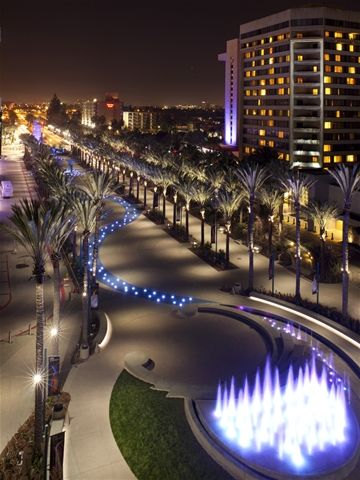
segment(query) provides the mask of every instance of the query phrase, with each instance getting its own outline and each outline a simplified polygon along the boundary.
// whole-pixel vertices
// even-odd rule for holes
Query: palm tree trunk
[[[325,247],[325,241],[323,238],[320,231],[320,276],[319,280],[322,281],[325,279],[325,263],[324,259]]]
[[[83,321],[82,330],[82,348],[88,348],[88,337],[89,315],[89,270],[88,266],[89,246],[89,233],[85,232],[83,236],[83,283],[82,306]]]
[[[163,195],[163,216],[162,223],[165,223],[166,215],[166,193],[164,190]]]
[[[137,185],[136,198],[137,202],[139,202],[140,186],[140,179],[141,178],[137,177]]]
[[[186,241],[189,241],[189,209],[186,205]]]
[[[296,278],[295,295],[295,299],[299,302],[301,298],[300,287],[301,263],[300,237],[300,202],[295,200],[295,222],[296,234],[295,257],[295,264]]]
[[[229,243],[230,238],[230,234],[228,230],[227,229],[226,236],[226,253],[225,257],[226,263],[226,267],[230,266],[229,265],[230,255],[229,249],[230,241]]]
[[[144,189],[144,209],[146,208],[147,204],[147,187],[145,184]]]
[[[253,290],[254,276],[254,195],[251,195],[249,201],[249,222],[248,226],[249,230],[249,244],[248,248],[249,254],[249,263],[248,286],[248,290],[251,291]]]
[[[177,227],[176,226],[176,215],[177,203],[178,202],[174,201],[173,208],[173,228]]]
[[[273,228],[273,222],[271,221],[269,221],[269,230],[268,247],[268,252],[269,258],[272,252],[272,246]]]
[[[96,220],[94,232],[93,246],[92,265],[92,271],[91,286],[94,287],[96,282],[97,267],[99,252],[99,231],[100,217],[100,213],[98,213],[96,217]]]
[[[53,325],[57,330],[58,334],[54,335],[53,342],[53,355],[59,355],[59,343],[60,321],[60,270],[59,266],[60,264],[58,255],[54,254],[52,258],[53,272]]]
[[[205,227],[205,220],[203,217],[201,220],[201,248],[205,247],[204,246],[204,237],[205,231],[204,233]]]
[[[346,207],[344,211],[343,222],[343,229],[342,252],[342,313],[344,317],[348,317],[348,302],[349,280],[349,262],[348,239],[349,230],[350,210]]]
[[[34,439],[36,452],[41,453],[42,449],[42,440],[44,428],[44,416],[45,410],[44,400],[46,381],[45,383],[44,366],[44,329],[45,321],[44,298],[44,290],[43,286],[44,282],[44,273],[40,273],[36,275],[36,326],[37,324],[36,333],[36,373],[41,375],[41,381],[35,384],[35,435]]]
[[[280,236],[282,235],[283,231],[283,217],[284,219],[283,211],[284,203],[283,198],[282,196],[282,201],[279,207],[279,222],[278,226],[279,228],[279,232]]]

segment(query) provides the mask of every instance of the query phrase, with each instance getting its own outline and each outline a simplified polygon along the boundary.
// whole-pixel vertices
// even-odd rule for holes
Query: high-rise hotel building
[[[225,144],[239,151],[240,156],[251,153],[259,147],[271,147],[276,149],[282,158],[290,161],[292,166],[318,169],[342,162],[349,163],[360,161],[360,13],[324,7],[307,7],[291,9],[241,25],[239,38],[228,41],[226,51],[218,59],[225,62]]]

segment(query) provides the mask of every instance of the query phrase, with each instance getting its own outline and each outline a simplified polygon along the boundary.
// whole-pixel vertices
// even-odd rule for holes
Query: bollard
[[[29,323],[28,328],[28,335],[31,335],[31,323]]]
[[[8,343],[11,344],[12,342],[12,337],[11,332],[9,329],[8,338]]]

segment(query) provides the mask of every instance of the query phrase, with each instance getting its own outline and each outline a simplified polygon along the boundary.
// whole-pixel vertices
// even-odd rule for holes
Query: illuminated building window
[[[246,71],[245,75],[246,77],[250,77],[251,73],[250,71]]]
[[[257,104],[258,106],[262,106],[260,105],[262,104],[260,99],[258,99]]]
[[[273,37],[271,37],[273,36],[269,37],[269,43],[272,43],[273,41]]]
[[[290,155],[288,154],[286,154],[285,159],[287,161],[291,160],[290,159]]]
[[[269,58],[269,63],[270,65],[274,63],[274,58],[272,57]]]
[[[324,83],[328,84],[331,83],[332,83],[332,81],[331,77],[327,76],[325,76],[324,79]]]
[[[325,156],[324,159],[324,163],[331,163],[331,157],[329,156]]]
[[[303,77],[297,77],[296,82],[302,84],[304,81]]]
[[[262,56],[264,56],[265,52],[265,50],[263,49],[261,49],[260,54]]]
[[[347,85],[355,85],[356,83],[356,82],[355,78],[351,77],[349,77],[345,80],[347,81]]]
[[[268,120],[267,124],[268,122],[268,126],[273,127],[274,125],[274,120]]]
[[[316,72],[314,73],[318,72],[318,67],[317,66],[313,66],[313,72]]]
[[[250,96],[251,95],[251,91],[250,90],[246,90],[245,94],[247,95],[245,96]]]
[[[341,113],[338,109],[336,112],[336,118],[340,118],[341,114]]]
[[[267,95],[266,94],[266,89],[261,89],[260,91],[260,95],[263,96]]]
[[[346,161],[349,162],[354,162],[354,160],[355,158],[353,154],[349,155],[346,156]]]
[[[343,33],[341,32],[334,32],[334,38],[343,38]]]
[[[251,56],[251,52],[246,52],[245,54],[245,58],[250,58]]]
[[[278,131],[277,136],[279,137],[277,138],[283,139],[284,137],[284,132],[282,131]]]
[[[357,34],[355,33],[349,33],[348,36],[350,40],[355,40],[357,36]]]
[[[335,66],[334,68],[334,72],[337,73],[343,73],[343,67],[341,66]]]
[[[341,62],[341,55],[335,55],[335,61],[337,62]],[[336,71],[335,69],[334,71]]]
[[[284,84],[284,78],[283,77],[279,77],[277,80],[277,83],[280,84]]]
[[[297,55],[297,61],[303,61],[303,55]]]
[[[269,147],[273,148],[274,146],[274,141],[272,140],[271,139],[268,143]]]
[[[349,45],[349,50],[350,52],[354,52],[355,48],[354,50],[354,45]]]
[[[284,34],[280,34],[282,35],[278,35],[277,38],[278,41],[284,40],[285,38]]]
[[[254,59],[252,62],[252,67],[255,67],[256,63]]]
[[[260,85],[263,86],[267,85],[266,84],[266,80],[265,79],[261,79],[260,81]]]
[[[257,96],[258,94],[256,90],[253,90],[252,93],[253,96]]]
[[[269,68],[268,71],[269,76],[270,75],[274,74],[274,68]]]
[[[334,158],[334,162],[337,163],[342,162],[342,156],[340,155],[335,155]]]
[[[313,163],[317,163],[319,159],[317,158],[319,157],[313,156],[312,157],[312,161]]]
[[[332,71],[332,67],[329,65],[325,65],[325,71],[326,73],[330,73]]]
[[[264,129],[260,129],[259,132],[259,136],[265,136],[266,135],[266,131]]]
[[[282,160],[284,159],[284,154],[282,153],[279,154],[279,159]]]
[[[273,115],[273,110],[271,109],[269,110],[268,111],[268,115],[271,116]]]
[[[325,31],[325,37],[329,37],[330,36],[330,32],[329,31]]]
[[[248,153],[246,154],[250,153],[250,147],[245,147],[245,153]]]
[[[265,65],[265,60],[263,59],[261,59],[261,64],[262,66]]]
[[[324,122],[324,128],[327,129],[331,129],[332,127],[332,122],[328,121]]]
[[[290,55],[287,55],[286,57],[286,61],[289,62],[290,60]]]
[[[273,47],[270,47],[268,52],[269,54],[273,54]]]
[[[330,55],[327,53],[324,54],[324,59],[325,61],[329,61],[330,59]]]
[[[254,69],[252,72],[252,76],[255,77],[256,76],[256,72]]]
[[[266,115],[266,111],[267,110],[263,109],[261,110],[260,111],[260,115],[265,116]]]
[[[343,49],[343,45],[340,43],[336,43],[336,50],[338,51],[342,51]]]
[[[261,41],[262,46],[265,42],[265,40],[263,37],[261,40]]]
[[[348,73],[353,74],[357,73],[356,72],[355,67],[348,67]]]
[[[303,34],[299,32],[296,34],[296,38],[301,39],[299,38],[303,38]]]
[[[318,88],[313,88],[312,90],[312,94],[316,96],[317,94],[318,96],[319,92]]]
[[[259,145],[262,146],[266,146],[266,141],[264,139],[260,139],[262,140],[259,140]]]
[[[324,145],[324,152],[328,152],[331,151],[332,146],[330,145]]]
[[[331,88],[327,87],[325,89],[325,95],[331,95]]]
[[[278,95],[284,95],[285,93],[285,92],[284,88],[280,88],[278,91]]]

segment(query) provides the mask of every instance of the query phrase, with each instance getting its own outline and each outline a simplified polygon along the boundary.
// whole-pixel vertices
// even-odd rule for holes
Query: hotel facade
[[[353,12],[323,7],[308,7],[291,9],[241,25],[239,38],[228,41],[225,53],[219,55],[219,60],[225,62],[225,146],[239,152],[240,157],[253,152],[260,147],[276,148],[281,158],[289,161],[292,167],[311,169],[329,168],[338,163],[352,163],[360,161],[360,12]]]

